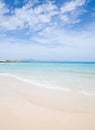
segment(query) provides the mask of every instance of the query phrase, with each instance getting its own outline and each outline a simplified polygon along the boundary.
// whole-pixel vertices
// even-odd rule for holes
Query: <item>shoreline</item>
[[[64,88],[57,86],[55,87],[51,86],[48,84],[39,83],[39,82],[35,80],[36,81],[28,79],[20,77],[21,76],[14,75],[10,73],[0,73],[0,77],[3,77],[7,78],[7,77],[18,80],[19,81],[23,82],[36,86],[43,88],[49,89],[53,89],[54,91],[54,89],[59,90],[63,90],[65,92],[72,92],[72,89],[68,88]],[[95,96],[95,94],[92,93],[84,90],[80,90],[76,91],[77,93],[90,96]]]
[[[30,82],[22,78],[7,74],[4,75],[0,75],[0,85],[1,87],[3,82],[5,87],[6,84],[7,86],[8,87],[14,89],[15,91],[15,89],[23,94],[25,94],[27,96],[31,96],[31,100],[38,103],[39,101],[39,104],[48,106],[49,105],[52,109],[52,107],[57,109],[61,110],[65,108],[69,110],[70,108],[73,111],[84,111],[88,112],[93,111],[95,114],[95,95],[88,94],[87,92],[83,91],[78,91],[67,88],[68,89],[62,88],[57,88],[51,87],[53,88],[41,86],[42,85],[35,82]],[[36,96],[36,101],[35,99]],[[55,102],[58,101],[57,103]],[[92,109],[89,108],[91,107]],[[33,100],[32,98],[33,96]],[[13,85],[13,88],[12,87]]]
[[[90,99],[85,99],[85,98],[75,93],[67,94],[61,90],[61,91],[38,87],[37,86],[26,83],[8,76],[0,76],[0,129],[3,130],[27,130],[25,129],[32,130],[30,129],[37,130],[87,130],[95,130],[95,107],[92,101],[92,104]]]

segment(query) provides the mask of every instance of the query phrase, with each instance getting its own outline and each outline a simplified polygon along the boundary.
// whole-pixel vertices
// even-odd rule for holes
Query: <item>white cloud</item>
[[[0,1],[0,16],[4,15],[4,14],[9,12],[9,10],[3,1]]]
[[[44,60],[45,59],[49,60],[49,59],[70,60],[77,60],[81,59],[86,61],[87,59],[91,61],[91,60],[95,60],[95,43],[94,45],[95,40],[94,36],[95,32],[93,27],[95,26],[94,24],[83,31],[76,31],[67,29],[64,27],[60,27],[59,23],[63,25],[72,24],[80,22],[79,16],[83,13],[84,13],[84,9],[82,8],[85,4],[86,0],[72,0],[63,4],[60,8],[52,2],[47,2],[42,4],[38,4],[38,6],[33,7],[33,5],[38,1],[33,1],[34,3],[28,2],[26,0],[24,6],[20,8],[16,8],[11,11],[4,3],[5,2],[0,2],[0,50],[0,56],[6,56],[12,57],[10,56],[17,57],[32,58],[36,58]],[[19,29],[26,29],[26,27],[28,31],[30,31],[29,35],[33,34],[30,39],[21,39],[14,35],[14,39],[11,35],[5,35],[3,30],[8,31],[15,30],[14,32],[16,32],[16,30],[20,31]],[[13,13],[10,15],[4,15],[9,12]],[[23,35],[23,33],[20,34]],[[39,32],[34,32],[37,31]]]
[[[80,7],[84,5],[85,4],[85,0],[71,0],[70,2],[66,2],[63,6],[60,7],[60,10],[57,5],[56,5],[51,1],[45,2],[47,3],[37,4],[39,5],[33,8],[33,5],[37,2],[38,2],[37,0],[33,0],[32,2],[31,0],[28,2],[20,8],[16,8],[13,10],[12,11],[8,9],[4,2],[0,2],[0,12],[2,12],[0,16],[0,27],[5,29],[6,30],[10,30],[21,29],[28,28],[33,31],[41,29],[46,26],[54,26],[54,24],[57,25],[60,20],[65,24],[78,23],[80,20],[76,18],[83,13],[85,13],[81,10],[77,8]],[[13,14],[9,15],[3,15],[8,12],[10,12]]]
[[[75,30],[70,31],[64,30],[57,28],[53,28],[47,27],[36,35],[31,38],[30,40],[24,39],[20,39],[7,36],[3,36],[1,41],[0,42],[3,44],[0,44],[0,55],[1,57],[4,56],[12,58],[24,58],[24,59],[28,57],[29,58],[44,60],[70,60],[79,61],[77,60],[86,61],[95,61],[95,35],[94,37],[95,32],[94,28],[90,27],[88,29],[81,31],[73,31]]]
[[[80,22],[80,19],[77,18],[82,14],[85,13],[86,9],[85,11],[82,7],[86,4],[86,0],[72,0],[68,2],[67,2],[62,6],[60,10],[62,10],[60,12],[60,16],[61,20],[65,23],[63,24],[72,24]]]
[[[2,21],[0,22],[0,26],[6,29],[7,30],[13,30],[19,28],[23,28],[27,27],[25,25],[31,29],[35,29],[43,27],[44,24],[49,24],[51,22],[52,16],[55,16],[53,15],[57,14],[57,10],[56,12],[57,8],[56,5],[53,5],[52,2],[49,2],[45,4],[39,5],[33,9],[32,6],[32,5],[30,2],[26,4],[21,8],[18,8],[14,9],[13,14],[10,16],[4,16],[3,14],[4,14],[6,9],[3,2],[1,5],[1,9],[2,11],[3,9],[2,19],[1,17]]]
[[[62,8],[61,6],[61,13],[65,13],[70,12],[74,10],[76,10],[77,7],[81,7],[81,6],[85,5],[86,0],[72,0],[68,2],[66,2],[63,6]]]
[[[55,48],[59,46],[59,47],[61,46],[62,48],[67,47],[65,48],[79,49],[81,52],[81,49],[86,49],[87,47],[87,50],[95,48],[95,43],[94,45],[95,39],[94,35],[95,33],[94,28],[91,28],[91,25],[89,28],[82,31],[76,31],[72,30],[72,31],[64,29],[63,31],[63,29],[55,28],[46,28],[43,30],[41,31],[43,32],[39,32],[38,35],[35,36],[31,38],[32,41],[36,43],[36,42],[40,44],[41,45],[48,46],[52,46],[50,47],[54,46]]]

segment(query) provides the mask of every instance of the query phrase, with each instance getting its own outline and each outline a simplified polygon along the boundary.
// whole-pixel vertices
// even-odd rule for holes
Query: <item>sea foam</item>
[[[70,88],[61,87],[56,85],[56,87],[54,84],[54,86],[48,83],[42,83],[36,80],[28,79],[23,78],[16,75],[15,75],[8,73],[0,73],[0,76],[4,76],[8,77],[13,78],[22,82],[25,82],[31,84],[35,86],[42,87],[49,89],[52,89],[61,90],[65,92],[72,92],[74,91]],[[76,92],[83,95],[91,96],[95,96],[95,94],[87,91],[81,90],[80,90],[76,91]]]

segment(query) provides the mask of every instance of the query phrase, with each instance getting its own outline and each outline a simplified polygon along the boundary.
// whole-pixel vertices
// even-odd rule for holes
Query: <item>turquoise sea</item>
[[[28,82],[32,84],[34,84],[38,86],[46,87],[50,89],[64,89],[64,91],[78,91],[88,95],[90,94],[94,96],[95,96],[95,63],[93,62],[25,62],[23,63],[0,63],[0,75],[5,75],[12,76],[20,80],[23,80],[24,82]]]

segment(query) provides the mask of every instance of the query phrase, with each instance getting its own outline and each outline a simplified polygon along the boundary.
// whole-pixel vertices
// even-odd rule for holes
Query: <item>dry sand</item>
[[[95,130],[95,105],[93,105],[93,100],[91,104],[90,103],[89,99],[84,100],[85,98],[82,101],[82,97],[78,99],[78,98],[75,97],[77,96],[72,94],[72,98],[68,96],[67,95],[63,96],[62,92],[59,92],[42,88],[38,88],[27,83],[24,83],[15,79],[5,76],[0,76],[0,130]],[[62,104],[63,101],[68,102],[69,100],[70,104],[66,104]],[[85,100],[86,102],[85,106],[84,104]],[[76,106],[73,105],[76,104]],[[83,107],[80,106],[83,105]]]

